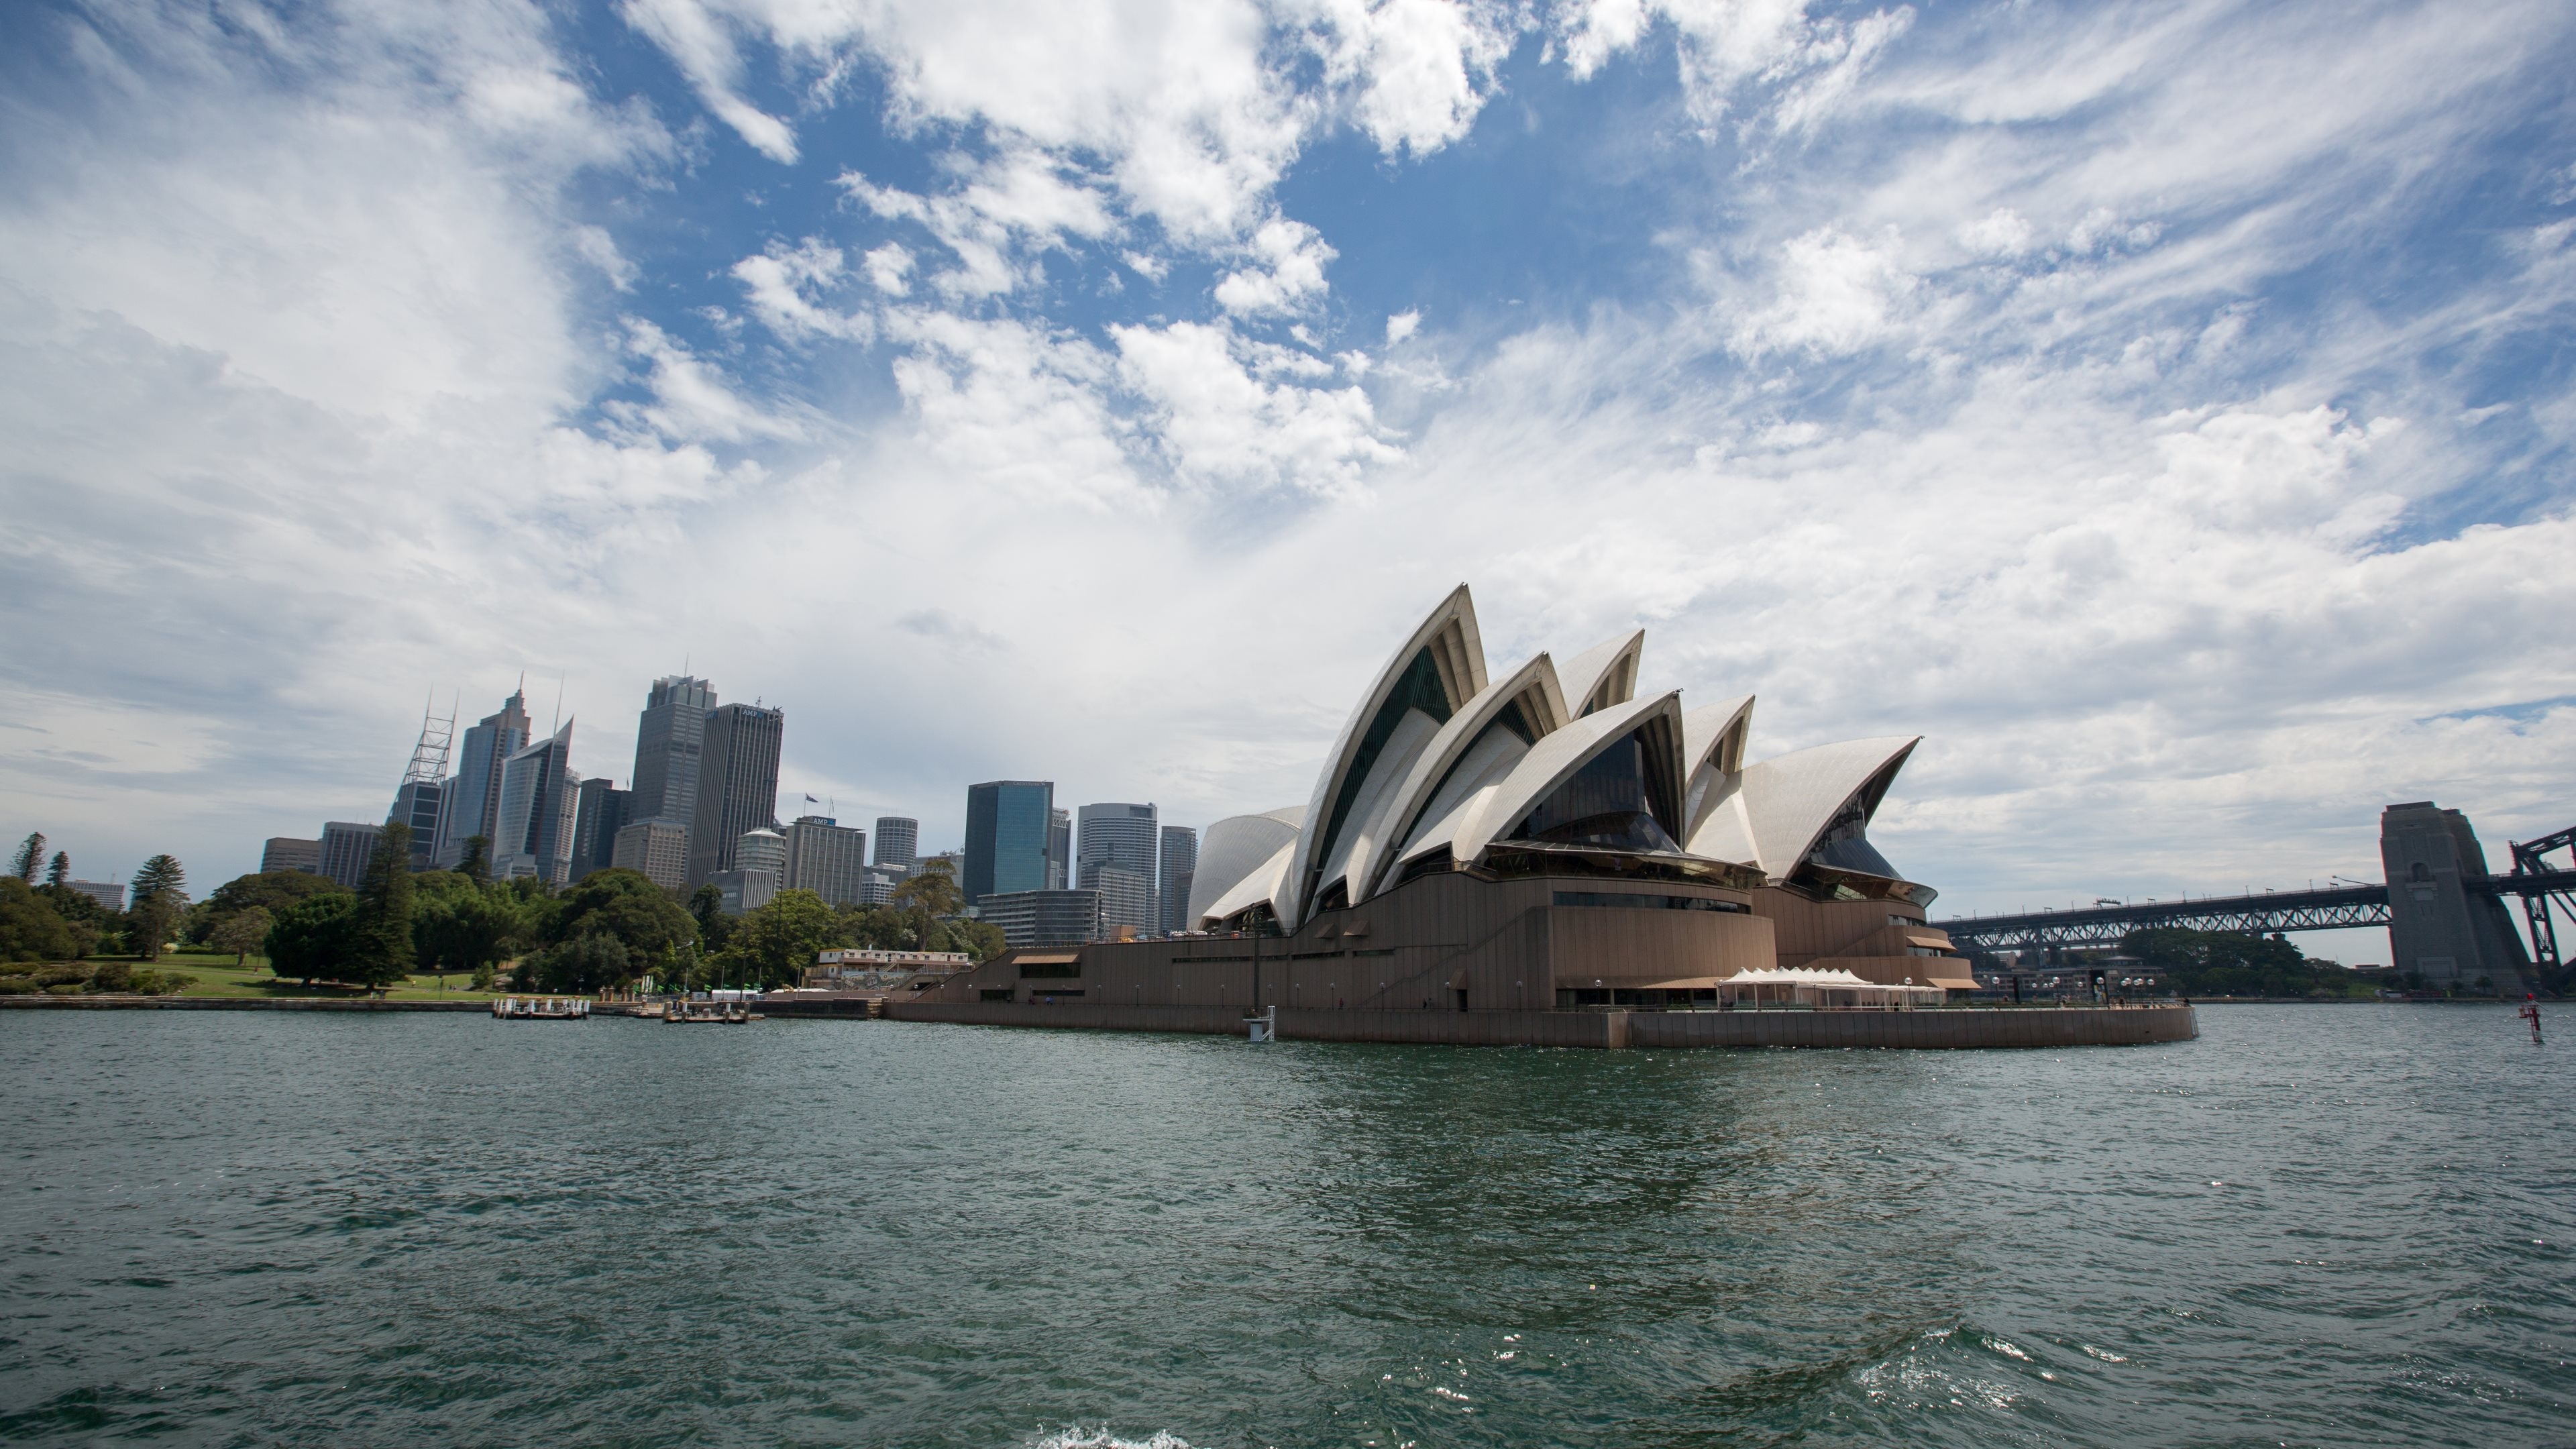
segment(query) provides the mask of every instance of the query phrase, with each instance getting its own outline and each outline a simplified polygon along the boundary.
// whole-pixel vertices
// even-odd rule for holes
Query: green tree
[[[277,913],[263,947],[273,973],[282,978],[298,978],[308,985],[319,979],[336,979],[350,950],[351,925],[358,908],[357,896],[344,891],[313,895]]]
[[[966,953],[979,963],[992,960],[1008,949],[1007,939],[1000,927],[989,922],[961,917],[942,922],[949,939],[949,949]]]
[[[936,859],[924,862],[918,871],[893,889],[893,903],[909,912],[915,949],[934,951],[951,949],[940,920],[962,910],[966,902],[947,861]]]
[[[724,976],[771,988],[796,985],[804,970],[814,964],[818,952],[832,945],[838,936],[838,922],[831,908],[813,890],[794,889],[778,892],[770,901],[741,918],[724,953],[728,958]]]
[[[455,871],[478,883],[488,882],[489,876],[489,838],[479,834],[466,838],[462,857]]]
[[[599,932],[577,936],[548,947],[524,962],[533,984],[539,989],[556,993],[590,994],[631,982],[638,973],[627,947],[615,935]]]
[[[345,892],[346,888],[325,877],[303,871],[281,870],[239,876],[219,887],[208,896],[206,902],[218,914],[254,907],[264,907],[273,914],[312,895]]]
[[[364,986],[381,988],[403,981],[415,963],[412,924],[414,889],[410,873],[411,833],[408,825],[394,821],[385,825],[367,865],[350,925],[349,954],[344,964],[343,978]]]
[[[711,955],[723,949],[732,930],[733,922],[723,911],[723,892],[712,883],[699,886],[689,899],[687,909],[697,923],[700,946],[704,953]]]
[[[415,959],[422,969],[441,978],[449,972],[470,973],[479,981],[506,959],[527,939],[525,914],[518,900],[508,893],[483,887],[456,873],[438,872],[425,876],[415,907]]]
[[[12,962],[64,961],[77,956],[74,926],[51,907],[36,890],[16,876],[0,877],[0,959]]]
[[[66,886],[69,875],[69,864],[67,852],[58,850],[54,854],[47,872],[47,884],[52,887],[61,888]]]
[[[29,885],[34,883],[43,860],[46,838],[39,830],[27,836],[13,859],[11,870],[16,878]]]
[[[617,938],[641,970],[646,962],[660,961],[699,933],[699,922],[650,879],[632,869],[608,868],[594,871],[560,897],[548,930],[556,943],[602,933]]]
[[[206,938],[213,950],[235,953],[237,966],[246,965],[247,954],[263,945],[273,924],[271,913],[263,907],[254,906],[223,915]]]
[[[110,910],[92,897],[64,886],[48,885],[36,888],[34,893],[71,927],[74,934],[74,957],[86,956],[104,940],[113,937],[122,927],[122,913]]]
[[[127,914],[130,947],[145,960],[156,960],[187,905],[184,869],[178,859],[165,853],[148,858],[129,883],[132,897]]]

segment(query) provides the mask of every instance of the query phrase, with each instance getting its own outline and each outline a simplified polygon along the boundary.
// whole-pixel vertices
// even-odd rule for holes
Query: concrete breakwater
[[[99,994],[74,996],[0,996],[0,1009],[75,1010],[155,1009],[162,1010],[240,1010],[349,1012],[491,1012],[489,999],[454,1002],[323,998],[192,997],[152,997]]]
[[[2149,1044],[2190,1040],[2199,1035],[2191,1006],[1885,1011],[1596,1012],[1578,1011],[1392,1011],[1280,1008],[1276,1022],[1282,1039],[1466,1045],[1531,1045],[1613,1049],[1635,1047],[1769,1047],[1945,1049]],[[1044,1028],[1244,1035],[1240,1007],[887,1002],[883,1013],[892,1020]]]

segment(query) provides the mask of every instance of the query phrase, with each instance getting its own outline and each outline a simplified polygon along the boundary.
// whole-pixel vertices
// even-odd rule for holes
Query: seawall
[[[1652,1047],[1772,1047],[1946,1049],[2148,1044],[2189,1040],[2198,1034],[2191,1006],[2117,1008],[1940,1010],[1919,1012],[1769,1011],[1724,1012],[1388,1011],[1280,1008],[1276,1020],[1282,1039],[1469,1045],[1528,1045],[1599,1048]],[[883,1013],[891,1020],[1044,1028],[1244,1035],[1241,1007],[888,1002]]]
[[[100,995],[55,996],[0,995],[0,1009],[65,1010],[113,1010],[117,1009],[314,1011],[333,1012],[491,1012],[489,999],[453,1002],[319,998],[191,997],[155,997]]]

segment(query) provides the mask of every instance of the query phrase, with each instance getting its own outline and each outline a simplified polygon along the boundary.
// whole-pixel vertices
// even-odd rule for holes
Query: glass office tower
[[[1000,781],[971,785],[969,791],[962,889],[971,904],[984,896],[1045,889],[1048,878],[1049,842],[1053,817],[1052,782]]]

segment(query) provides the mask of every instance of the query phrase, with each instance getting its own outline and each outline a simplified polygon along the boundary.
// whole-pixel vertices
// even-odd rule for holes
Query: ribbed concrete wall
[[[1591,1047],[1761,1047],[1975,1048],[2145,1044],[2188,1040],[2198,1035],[2191,1007],[2168,1008],[1987,1010],[1907,1012],[1751,1012],[1705,1013],[1501,1011],[1394,1011],[1283,1009],[1277,1014],[1280,1036],[1292,1039],[1435,1044]],[[1240,1008],[903,1002],[887,1002],[888,1019],[985,1025],[1244,1035]]]

